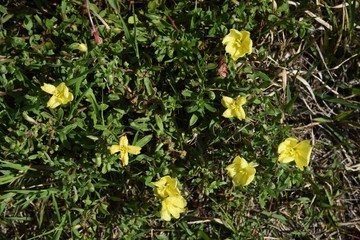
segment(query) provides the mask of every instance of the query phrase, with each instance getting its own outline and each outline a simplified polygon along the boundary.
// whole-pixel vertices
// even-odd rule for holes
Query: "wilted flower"
[[[256,168],[257,164],[252,162],[248,163],[245,159],[238,156],[234,159],[233,163],[229,165],[226,169],[227,170],[230,177],[232,177],[232,181],[235,186],[245,186],[249,184],[253,181],[256,171],[255,166]]]
[[[178,188],[177,187],[177,183],[176,179],[172,178],[169,176],[164,176],[158,181],[153,183],[157,188],[154,190],[156,194],[162,198],[165,198],[171,196],[176,196],[180,195],[180,192]]]
[[[244,56],[246,54],[251,54],[252,52],[252,41],[250,38],[250,33],[247,31],[240,31],[233,29],[231,29],[229,34],[225,36],[222,42],[222,43],[227,46],[225,48],[226,52],[230,54],[233,60],[235,61],[239,58]]]
[[[239,97],[238,98],[234,100],[235,99],[225,96],[223,96],[221,101],[223,106],[227,108],[228,108],[223,114],[222,116],[226,118],[236,117],[240,120],[246,119],[245,118],[245,112],[242,106],[243,105],[246,103],[246,98],[245,96]]]
[[[187,204],[186,200],[180,195],[176,196],[172,196],[168,197],[163,200],[162,201],[162,208],[160,214],[161,215],[161,219],[165,221],[170,221],[172,216],[177,219],[180,217],[180,213],[181,213],[185,212],[185,208]]]
[[[44,91],[48,93],[53,95],[49,100],[47,103],[47,106],[51,108],[55,108],[62,104],[66,104],[74,99],[73,94],[69,92],[69,90],[65,83],[60,83],[56,88],[54,85],[45,83],[41,88]]]
[[[120,158],[122,162],[123,167],[124,166],[128,165],[128,159],[129,161],[128,153],[133,154],[135,155],[140,154],[141,148],[141,147],[129,145],[128,142],[126,135],[120,137],[118,145],[112,145],[109,149],[111,154],[113,154],[119,152],[120,152]]]
[[[302,171],[303,171],[304,167],[307,167],[309,163],[312,149],[312,147],[309,140],[305,140],[300,142],[298,142],[298,140],[294,138],[287,138],[286,140],[281,143],[278,147],[278,152],[279,156],[278,160],[282,163],[287,163],[295,160],[295,162],[298,168]]]
[[[79,43],[77,47],[78,49],[79,50],[83,52],[87,52],[88,50],[87,45],[83,43]]]

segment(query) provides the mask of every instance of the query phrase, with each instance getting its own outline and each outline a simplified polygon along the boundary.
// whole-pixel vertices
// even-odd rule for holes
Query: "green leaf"
[[[110,6],[114,9],[116,13],[119,13],[119,1],[117,0],[107,0]]]
[[[150,135],[148,135],[137,141],[134,145],[137,146],[142,147],[144,146],[151,141],[152,137],[151,133]]]
[[[328,123],[333,121],[331,119],[319,118],[315,118],[312,120],[317,122],[324,123]]]
[[[160,132],[164,132],[164,128],[162,120],[160,116],[156,114],[155,116],[155,120],[158,127],[160,131]]]
[[[189,126],[193,126],[197,121],[198,120],[198,116],[196,114],[192,114],[192,115],[189,122]]]
[[[12,163],[6,161],[0,160],[0,161],[2,164],[0,166],[2,169],[5,168],[10,168],[21,171],[28,171],[30,168],[30,166],[18,164]]]

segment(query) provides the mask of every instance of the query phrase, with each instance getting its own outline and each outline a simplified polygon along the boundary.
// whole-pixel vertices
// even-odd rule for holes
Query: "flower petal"
[[[226,118],[231,118],[235,116],[235,115],[231,109],[228,109],[223,112],[222,116]]]
[[[121,148],[119,145],[112,145],[109,149],[111,154],[113,154],[119,152],[120,152]]]
[[[141,147],[136,146],[128,145],[127,149],[128,153],[133,154],[135,155],[140,154],[141,148]]]
[[[128,145],[128,140],[126,135],[124,135],[120,137],[119,141],[119,145],[123,147],[127,147]]]
[[[295,160],[293,156],[288,153],[288,151],[286,151],[282,152],[279,156],[278,161],[282,163],[288,163]]]
[[[239,97],[235,100],[236,104],[236,105],[241,106],[245,104],[246,102],[246,96],[242,96],[240,97]]]
[[[234,163],[231,164],[226,167],[227,172],[228,170],[228,174],[230,177],[234,177],[236,175],[237,171],[236,164]]]
[[[303,167],[307,167],[310,161],[311,151],[312,151],[312,147],[309,140],[305,140],[301,142],[296,145],[295,150],[297,154],[297,158],[295,158],[295,162],[298,168],[302,171],[303,171]]]
[[[45,83],[42,87],[41,85],[41,89],[46,92],[50,94],[52,94],[56,91],[56,87],[55,86],[51,84],[47,84]]]
[[[127,166],[128,164],[129,159],[128,152],[120,151],[120,158],[122,162],[123,167],[124,166]]]
[[[179,196],[180,194],[180,192],[178,188],[177,187],[177,180],[168,176],[164,176],[166,177],[162,177],[159,181],[152,183],[157,187],[154,192],[162,198],[165,198],[171,196]]]
[[[234,163],[239,165],[239,168],[246,168],[248,166],[248,162],[243,158],[239,156],[238,156],[234,159]]]
[[[233,182],[235,186],[246,186],[250,184],[253,180],[256,172],[255,168],[254,168],[250,166],[244,169],[243,169],[236,174],[233,178]]]
[[[297,139],[293,138],[288,138],[283,141],[283,142],[279,144],[278,149],[278,153],[281,154],[281,152],[286,151],[284,150],[288,150],[295,147],[297,145],[298,141]]]
[[[233,110],[236,116],[239,120],[242,120],[246,118],[245,112],[243,108],[241,106],[239,107],[238,108]]]
[[[231,29],[229,34],[225,36],[222,42],[223,45],[224,43],[224,45],[229,43],[232,42],[237,41],[235,40],[241,38],[241,34],[242,35],[239,31],[235,29]]]
[[[224,107],[229,108],[230,108],[232,104],[233,104],[235,100],[233,98],[225,96],[223,96],[221,102]]]
[[[59,106],[60,104],[61,106],[61,103],[57,97],[56,96],[52,96],[47,103],[47,107],[51,108],[55,108]]]
[[[185,211],[186,201],[182,196],[178,196],[174,197],[167,197],[167,198],[163,200],[163,204],[166,205],[166,208],[171,215],[175,218],[177,219],[180,217],[180,213],[184,212]]]
[[[161,217],[161,219],[165,221],[169,221],[171,220],[171,216],[169,211],[168,211],[166,203],[165,204],[163,200],[162,204],[162,208],[160,213]]]

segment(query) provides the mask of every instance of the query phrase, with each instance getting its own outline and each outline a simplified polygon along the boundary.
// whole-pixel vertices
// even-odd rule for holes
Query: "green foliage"
[[[359,181],[347,159],[355,159],[358,153],[359,109],[359,66],[356,61],[360,53],[356,30],[355,1],[349,1],[349,20],[347,28],[341,24],[341,14],[329,6],[316,6],[315,1],[293,5],[287,1],[170,1],[156,0],[136,2],[108,0],[96,0],[84,5],[84,1],[5,1],[0,7],[0,183],[1,187],[0,206],[2,232],[0,238],[53,239],[137,239],[144,238],[167,239],[248,239],[269,237],[290,238],[307,236],[328,237],[336,230],[345,236],[355,231],[338,223],[350,220],[343,216],[346,206],[343,200],[351,186],[344,186],[347,177]],[[169,223],[160,220],[161,203],[154,195],[151,183],[165,174],[179,179],[181,190],[187,201],[187,213]],[[310,167],[301,172],[292,164],[279,164],[277,160],[277,145],[290,136],[316,140]],[[250,31],[254,43],[253,53],[235,62],[227,55],[221,41],[231,28]],[[234,188],[224,169],[237,155],[258,163],[256,178],[249,186]],[[45,83],[56,85],[64,81],[75,97],[71,103],[51,109],[45,106],[51,96],[39,88]],[[234,97],[247,95],[245,121],[222,118],[221,96]],[[130,145],[142,146],[141,155],[130,155],[129,166],[121,166],[118,154],[111,155],[108,147],[119,142],[121,134],[127,134]],[[307,13],[318,9],[319,17],[334,28],[332,32]],[[224,77],[219,74],[222,61],[229,73]],[[86,44],[87,51],[79,50],[79,44]],[[95,32],[103,39],[100,44]],[[96,30],[92,27],[88,10]]]

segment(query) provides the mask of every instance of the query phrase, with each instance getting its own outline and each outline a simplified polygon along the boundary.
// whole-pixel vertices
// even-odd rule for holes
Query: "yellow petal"
[[[233,60],[236,61],[240,58],[244,56],[245,54],[245,53],[242,48],[235,48],[235,50],[231,53],[230,54]]]
[[[229,35],[226,35],[223,39],[222,44],[224,45],[228,45],[229,43],[234,41],[234,38]]]
[[[169,221],[171,220],[171,216],[169,211],[168,210],[166,206],[165,207],[163,203],[162,205],[162,208],[160,214],[161,215],[161,219],[165,221]]]
[[[170,215],[177,219],[180,217],[180,213],[185,212],[186,202],[186,200],[181,196],[177,196],[175,197],[169,197],[165,198],[162,202],[162,206],[161,215],[163,220],[169,221],[169,215]]]
[[[288,163],[295,160],[293,156],[289,154],[288,155],[288,151],[283,151],[279,156],[278,161],[282,163]]]
[[[236,164],[233,163],[229,165],[226,167],[227,172],[228,170],[228,174],[230,177],[234,177],[235,176],[237,171],[236,170]]]
[[[129,159],[128,152],[125,152],[121,151],[120,154],[120,158],[122,162],[123,167],[124,166],[127,166],[128,164]]]
[[[254,178],[256,171],[254,167],[248,166],[237,173],[233,178],[233,182],[235,186],[240,186],[238,185],[245,186],[246,186],[252,182]]]
[[[283,142],[279,144],[278,149],[278,153],[280,154],[284,151],[288,149],[294,148],[297,145],[298,141],[297,139],[293,138],[288,138],[283,141]]]
[[[157,187],[154,192],[162,198],[165,198],[171,196],[176,196],[180,195],[180,192],[178,188],[177,187],[177,183],[176,179],[172,178],[169,176],[164,176],[166,177],[162,177],[159,181],[152,183]]]
[[[57,100],[59,100],[56,96],[52,96],[47,103],[47,106],[50,108],[54,108],[58,107],[61,103],[61,102]]]
[[[120,152],[121,148],[119,145],[112,145],[109,149],[111,154],[113,154],[119,152]]]
[[[61,104],[66,104],[71,101],[73,100],[73,94],[69,92],[69,88],[62,82],[56,88],[56,89],[58,93],[58,97]]]
[[[64,82],[63,82],[59,84],[56,88],[57,91],[61,93],[63,93],[67,88],[67,87]]]
[[[235,100],[236,104],[236,105],[241,106],[245,104],[246,102],[246,96],[242,96],[240,97],[239,97]]]
[[[233,104],[235,100],[232,98],[225,96],[223,96],[221,102],[224,107],[229,108],[230,108],[232,104]]]
[[[68,89],[65,91],[64,90],[64,95],[62,97],[63,104],[67,104],[69,102],[73,100],[73,98],[74,98],[72,93],[70,93]]]
[[[235,116],[235,115],[231,109],[228,109],[223,112],[222,116],[226,118],[231,118]]]
[[[248,166],[248,162],[243,158],[239,156],[237,156],[236,158],[235,156],[234,163],[236,164],[240,167],[238,168],[246,168]]]
[[[41,88],[42,90],[50,94],[53,94],[55,92],[56,88],[54,85],[48,84],[45,83]]]
[[[126,135],[124,135],[120,137],[119,141],[119,145],[123,147],[127,147],[128,145],[128,140]]]
[[[239,107],[236,109],[234,109],[234,112],[236,116],[239,120],[242,120],[246,118],[244,109],[240,106],[241,107]]]
[[[155,182],[152,183],[157,187],[164,187],[167,182],[170,182],[168,181],[172,178],[169,176],[165,176],[163,177],[159,180]]]
[[[310,161],[311,151],[312,151],[312,147],[309,140],[305,140],[301,142],[296,145],[295,150],[297,154],[297,158],[295,158],[295,161],[298,168],[302,171],[303,169],[303,167],[307,167]]]
[[[253,43],[251,39],[249,37],[248,39],[244,39],[243,42],[243,49],[245,53],[250,54],[252,53],[252,49]]]
[[[222,42],[222,44],[226,45],[232,42],[237,41],[235,40],[241,38],[241,34],[238,30],[234,29],[231,29],[229,34],[225,36]]]
[[[134,154],[135,155],[140,154],[141,148],[142,147],[128,145],[127,150],[130,154]]]
[[[169,197],[169,200],[171,200],[172,204],[175,206],[184,210],[185,206],[186,208],[187,203],[185,199],[185,198],[180,195],[176,196],[173,196]]]
[[[238,52],[239,50],[234,43],[228,43],[230,44],[226,45],[225,50],[226,52],[230,54],[230,55],[233,59],[235,61],[240,57],[241,57]]]

